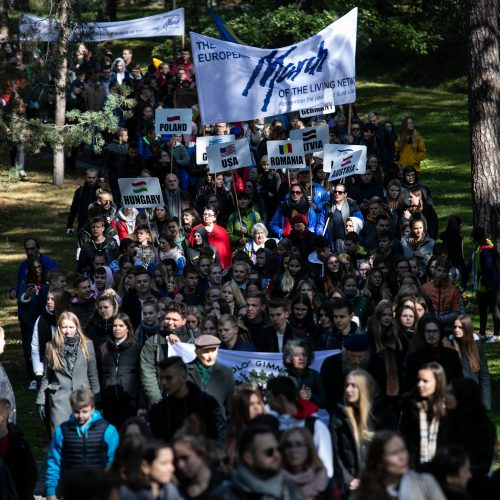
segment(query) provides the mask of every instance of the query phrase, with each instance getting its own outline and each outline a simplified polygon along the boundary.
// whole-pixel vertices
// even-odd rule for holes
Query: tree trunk
[[[500,76],[498,39],[497,0],[467,0],[469,26],[468,49],[469,61],[469,115],[471,150],[471,162],[474,216],[474,224],[484,227],[487,235],[491,237],[498,251],[500,247],[500,126],[499,118],[500,94]]]
[[[9,36],[8,19],[8,13],[9,9],[7,4],[7,0],[0,0],[0,42],[4,42],[8,40]]]
[[[64,182],[64,145],[62,137],[62,130],[65,124],[66,102],[66,89],[68,66],[67,54],[68,50],[69,18],[70,4],[70,0],[61,0],[59,7],[58,17],[60,24],[60,29],[59,38],[56,44],[55,56],[58,63],[58,71],[56,79],[55,114],[55,128],[61,133],[61,137],[59,141],[54,147],[53,182],[56,186],[62,186]]]

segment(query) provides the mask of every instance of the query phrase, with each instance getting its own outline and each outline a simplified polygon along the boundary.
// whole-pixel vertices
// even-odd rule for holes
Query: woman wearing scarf
[[[419,214],[413,214],[409,222],[411,231],[410,234],[402,237],[401,242],[403,248],[404,256],[407,259],[414,257],[416,258],[420,269],[420,276],[424,275],[427,263],[432,255],[435,240],[429,237],[426,231],[427,224],[424,216]]]
[[[44,363],[44,373],[36,401],[40,418],[45,419],[47,407],[50,412],[50,424],[52,432],[58,426],[68,419],[72,413],[69,398],[72,391],[79,388],[89,388],[98,396],[100,389],[98,378],[95,354],[92,342],[84,336],[77,316],[70,312],[65,312],[60,315],[54,339],[47,347]]]
[[[306,193],[303,187],[299,183],[291,184],[289,197],[283,202],[274,215],[270,223],[270,228],[279,239],[289,236],[292,231],[292,220],[294,216],[299,214],[305,216],[308,230],[314,233],[316,224],[316,215],[314,210],[308,202]]]

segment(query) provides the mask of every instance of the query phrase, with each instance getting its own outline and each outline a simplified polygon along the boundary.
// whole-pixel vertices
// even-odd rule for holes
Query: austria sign
[[[363,174],[366,170],[366,146],[345,145],[333,144],[326,144],[324,151],[323,168],[325,172],[330,172],[329,181],[331,181],[357,174]]]
[[[165,109],[157,108],[155,112],[155,134],[186,134],[191,133],[192,127],[192,113],[191,109]]]
[[[285,369],[283,365],[283,357],[282,353],[271,353],[249,352],[238,351],[219,349],[217,360],[219,363],[232,369],[236,383],[254,383],[264,387],[269,379],[281,375],[285,375]],[[177,343],[173,344],[169,344],[168,356],[180,356],[186,364],[195,360],[194,345],[185,343]],[[310,367],[319,371],[324,360],[328,357],[341,354],[339,350],[315,351],[315,358]]]
[[[209,171],[213,173],[223,172],[236,169],[243,167],[252,165],[253,162],[250,151],[249,142],[247,138],[220,144],[211,145],[206,148]]]
[[[196,139],[196,162],[198,165],[207,164],[208,161],[206,148],[211,145],[227,143],[235,140],[235,136],[232,134],[228,135],[214,136],[201,136]]]
[[[160,185],[158,178],[120,178],[118,180],[122,201],[123,207],[148,208],[154,208],[164,206],[163,198]]]
[[[328,144],[329,140],[329,129],[327,125],[318,125],[320,126],[300,129],[290,131],[290,139],[293,140],[303,141],[304,153],[311,153],[323,151],[325,144]]]
[[[107,22],[99,22],[76,24],[70,25],[69,36],[71,41],[82,42],[95,42],[124,39],[169,36],[184,36],[184,9],[180,8],[172,11],[143,18],[125,21]],[[59,34],[59,21],[55,19],[42,18],[28,14],[21,14],[19,30],[21,40],[25,40],[49,42],[57,42]]]
[[[227,42],[194,33],[190,34],[194,58],[202,124],[250,120],[262,116],[271,116],[303,109],[323,107],[328,104],[348,104],[356,101],[355,52],[356,48],[357,12],[356,8],[317,34],[299,43],[282,48],[264,49]],[[327,89],[333,89],[333,99],[328,97]]]
[[[306,168],[304,149],[303,144],[301,140],[294,140],[290,141],[267,141],[267,153],[271,169],[277,169],[281,168],[286,169],[295,169]]]

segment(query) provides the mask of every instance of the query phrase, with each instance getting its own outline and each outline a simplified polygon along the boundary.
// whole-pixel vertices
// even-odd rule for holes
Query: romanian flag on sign
[[[290,144],[284,144],[279,146],[279,150],[280,154],[288,154],[292,153],[292,145]]]

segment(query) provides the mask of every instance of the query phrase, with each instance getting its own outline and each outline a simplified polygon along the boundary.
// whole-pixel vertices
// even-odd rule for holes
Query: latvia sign
[[[290,140],[304,141],[303,142],[304,153],[311,153],[323,151],[325,144],[328,144],[329,140],[329,129],[327,125],[319,125],[319,126],[300,129],[290,131]]]
[[[306,168],[303,142],[300,140],[294,140],[290,141],[267,141],[267,152],[271,169],[277,169],[281,168],[288,169],[297,169]]]
[[[192,113],[191,109],[165,109],[157,108],[155,112],[155,134],[187,134],[191,133],[192,127]]]
[[[357,174],[363,174],[366,170],[366,146],[327,144],[324,149],[324,153],[323,168],[325,172],[331,172],[328,180],[330,181]]]
[[[213,136],[201,136],[196,139],[196,162],[198,165],[207,164],[208,161],[207,156],[206,148],[211,145],[227,143],[235,140],[235,136],[232,134],[227,135]]]
[[[246,138],[227,143],[210,145],[206,148],[209,170],[212,173],[223,172],[249,166],[253,164],[249,146],[249,142]]]
[[[164,206],[163,198],[160,185],[158,178],[120,178],[118,180],[122,201],[123,207],[148,208],[154,208]]]

